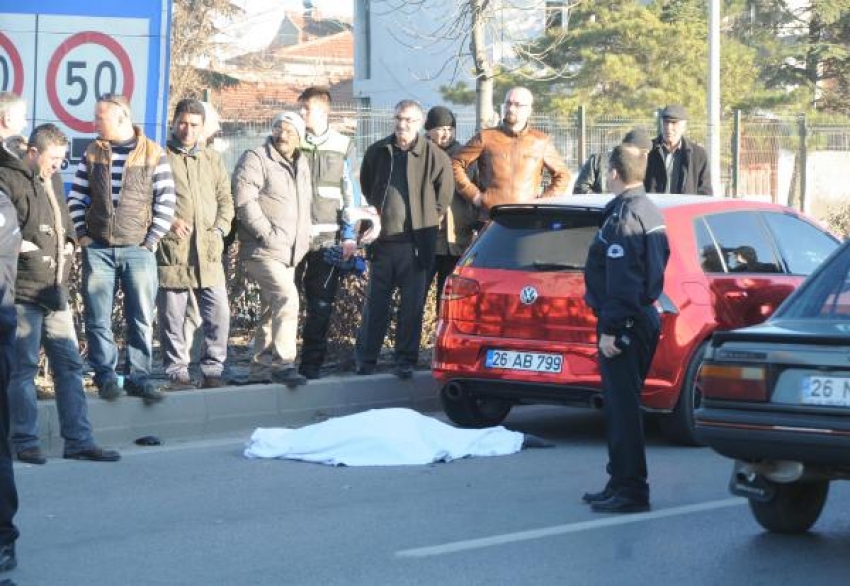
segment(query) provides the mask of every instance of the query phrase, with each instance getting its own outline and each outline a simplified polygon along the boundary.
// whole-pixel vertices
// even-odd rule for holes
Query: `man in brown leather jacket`
[[[570,179],[570,173],[549,136],[528,126],[533,104],[533,96],[527,88],[515,87],[506,94],[504,105],[504,118],[498,127],[479,131],[453,158],[453,170],[457,192],[485,211],[497,204],[522,202],[541,197],[550,197],[566,193]],[[467,177],[467,169],[477,162],[478,186]],[[544,168],[552,177],[546,190],[541,189]]]

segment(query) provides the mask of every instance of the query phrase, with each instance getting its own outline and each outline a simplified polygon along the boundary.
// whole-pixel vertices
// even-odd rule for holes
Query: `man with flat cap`
[[[573,188],[573,194],[599,194],[608,192],[607,182],[608,160],[612,150],[602,152],[592,153],[582,167],[577,178]],[[636,146],[646,154],[653,147],[651,136],[642,128],[633,128],[624,135],[621,144],[628,144]]]
[[[653,142],[653,146],[648,155],[646,175],[644,182],[647,192],[681,194],[713,195],[713,191],[707,154],[702,146],[683,137],[687,129],[688,115],[683,106],[675,104],[666,106],[661,112],[662,124],[662,132]]]

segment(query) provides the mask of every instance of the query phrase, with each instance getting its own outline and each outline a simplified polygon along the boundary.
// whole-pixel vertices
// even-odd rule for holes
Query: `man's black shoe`
[[[16,568],[17,562],[14,542],[0,547],[0,572],[5,572]]]
[[[598,492],[592,493],[584,493],[582,497],[582,501],[587,504],[604,501],[610,498],[614,495],[613,491],[607,487],[603,490]]]
[[[202,381],[201,388],[204,389],[212,389],[221,388],[226,386],[225,382],[221,376],[205,376]]]
[[[169,380],[165,388],[170,391],[192,390],[197,389],[196,385],[191,379],[188,374],[181,374],[177,375],[169,376]]]
[[[299,373],[309,380],[313,380],[321,378],[320,367],[313,365],[309,365],[302,364],[299,368]]]
[[[115,450],[105,449],[98,446],[93,446],[79,451],[71,452],[65,452],[62,457],[66,459],[81,460],[103,462],[114,462],[120,460],[120,453]]]
[[[122,393],[121,389],[116,380],[108,380],[98,387],[98,394],[101,399],[108,401],[112,401],[118,398]]]
[[[283,384],[289,387],[294,387],[307,384],[307,378],[295,370],[295,368],[286,368],[281,370],[273,372],[271,376],[273,382]]]
[[[16,456],[19,461],[31,464],[39,465],[43,465],[47,463],[47,459],[39,447],[33,447],[24,449],[17,452]]]
[[[400,379],[406,380],[412,378],[414,370],[412,365],[408,365],[398,365],[394,368],[393,373]]]
[[[164,400],[165,396],[157,386],[150,382],[146,382],[142,384],[134,383],[130,381],[125,381],[125,389],[128,395],[141,398],[147,406],[148,405]]]
[[[649,510],[650,506],[648,501],[634,499],[620,495],[615,494],[605,500],[590,503],[592,512],[609,513],[634,513],[645,512]]]

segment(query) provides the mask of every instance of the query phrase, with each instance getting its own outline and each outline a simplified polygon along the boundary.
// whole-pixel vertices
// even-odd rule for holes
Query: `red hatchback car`
[[[500,424],[515,404],[544,403],[600,407],[604,401],[597,364],[595,317],[585,304],[583,272],[587,249],[597,230],[602,212],[610,196],[577,196],[539,200],[536,204],[499,205],[491,211],[491,220],[463,256],[444,288],[432,365],[445,412],[458,426],[481,427]],[[661,340],[643,391],[644,409],[662,414],[662,428],[671,440],[695,445],[693,412],[700,399],[693,382],[712,332],[761,323],[840,243],[815,222],[789,208],[769,203],[698,196],[651,196],[665,217],[671,253],[665,276],[664,293],[656,304],[662,318]]]

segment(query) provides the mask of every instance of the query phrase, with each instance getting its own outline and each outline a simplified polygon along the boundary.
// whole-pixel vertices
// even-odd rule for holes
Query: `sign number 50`
[[[109,61],[102,61],[95,66],[94,77],[94,95],[97,100],[106,94],[115,94],[117,85],[118,77],[115,65]],[[84,61],[68,61],[66,65],[66,82],[69,87],[79,86],[79,91],[76,97],[68,96],[67,103],[72,106],[78,106],[84,102],[88,94],[88,84],[85,77],[76,73],[79,69],[85,71],[88,67],[88,63]],[[105,76],[108,76],[108,83],[106,91],[103,91],[102,82]]]
[[[55,81],[47,83],[48,101],[59,119],[71,129],[84,133],[94,133],[94,125],[91,119],[85,120],[80,119],[67,110],[66,105],[73,107],[79,106],[88,100],[91,91],[95,101],[105,95],[119,93],[119,80],[122,81],[120,93],[131,100],[134,86],[133,66],[126,51],[113,37],[93,30],[72,35],[59,45],[49,61],[46,79]],[[64,76],[58,75],[63,60],[73,50],[85,44],[94,45],[106,50],[115,57],[115,61],[107,59],[95,61],[93,65],[86,59],[68,59],[64,66]],[[58,87],[60,80],[64,81],[63,87]]]

